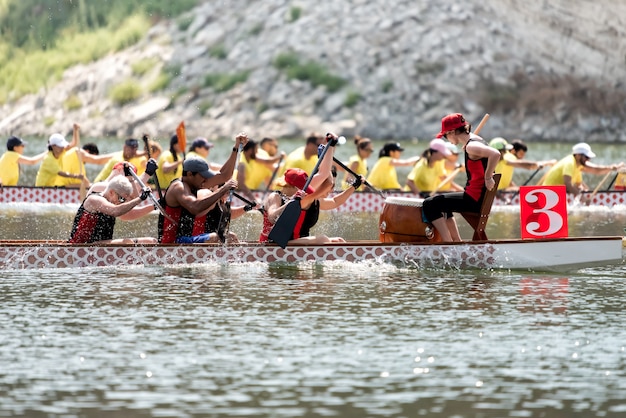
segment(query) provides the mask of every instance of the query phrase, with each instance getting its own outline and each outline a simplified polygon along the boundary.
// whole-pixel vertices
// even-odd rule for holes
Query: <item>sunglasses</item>
[[[118,198],[118,202],[120,203],[124,203],[126,200],[125,198],[120,195],[120,194],[116,192]]]

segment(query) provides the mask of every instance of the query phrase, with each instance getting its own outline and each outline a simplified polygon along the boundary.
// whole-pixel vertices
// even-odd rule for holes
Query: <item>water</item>
[[[386,264],[337,262],[292,264],[208,264],[173,268],[125,268],[0,271],[0,417],[512,417],[626,417],[626,313],[623,309],[626,265],[604,266],[565,275],[406,269]],[[3,238],[67,239],[76,207],[17,204],[0,206],[0,232]],[[570,235],[621,235],[626,222],[624,209],[620,208],[573,208],[569,215]],[[378,214],[324,214],[315,232],[355,239],[376,239]],[[494,208],[487,231],[491,238],[519,236],[519,211]],[[156,235],[156,215],[138,221],[117,223],[116,236]],[[253,213],[233,221],[232,229],[243,239],[256,239],[260,229],[260,215]],[[613,146],[593,146],[599,160],[621,155]],[[568,147],[536,144],[547,159]]]
[[[622,309],[626,270],[589,270],[566,276],[529,275],[405,270],[385,265],[332,263],[273,266],[253,264],[205,267],[11,272],[0,281],[2,331],[0,338],[0,416],[15,417],[232,417],[255,416],[280,417],[431,417],[620,417],[626,415],[626,333],[623,328],[626,312]]]

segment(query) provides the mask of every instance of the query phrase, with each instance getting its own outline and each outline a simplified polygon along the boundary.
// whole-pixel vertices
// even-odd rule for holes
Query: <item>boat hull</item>
[[[275,263],[324,262],[328,261],[397,263],[410,268],[490,269],[552,271],[568,271],[592,266],[622,263],[622,237],[589,237],[546,240],[503,240],[467,243],[382,243],[371,241],[364,241],[313,246],[289,246],[284,249],[277,246],[249,243],[225,246],[216,244],[182,245],[75,245],[60,242],[42,241],[0,241],[0,269],[82,268],[89,267],[191,265],[211,263],[255,262]]]
[[[5,186],[0,188],[0,203],[22,203],[55,204],[61,205],[68,204],[78,205],[80,201],[79,189],[66,188],[15,186],[17,187]],[[337,208],[337,212],[360,212],[379,213],[383,211],[385,199],[376,193],[364,192],[352,194],[345,203]],[[594,196],[590,205],[610,207],[626,204],[626,191],[599,191]],[[519,194],[511,192],[498,193],[492,205],[499,206],[519,207]],[[404,192],[387,192],[386,197],[415,198],[415,194]],[[575,207],[577,201],[575,195],[568,195],[568,207]],[[254,194],[257,201],[261,201],[265,193],[261,191],[255,191]]]

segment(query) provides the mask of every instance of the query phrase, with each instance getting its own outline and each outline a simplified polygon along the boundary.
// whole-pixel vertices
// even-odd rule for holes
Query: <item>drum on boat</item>
[[[422,207],[423,199],[396,197],[387,197],[381,214],[379,220],[379,237],[381,242],[441,242],[441,237],[432,224],[423,221],[422,212]]]

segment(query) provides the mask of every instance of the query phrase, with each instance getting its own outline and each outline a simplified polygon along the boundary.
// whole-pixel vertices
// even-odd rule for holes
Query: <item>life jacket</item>
[[[69,241],[71,243],[90,243],[105,240],[111,240],[113,236],[116,217],[99,212],[89,212],[84,207],[85,199],[81,204],[74,219]],[[94,193],[101,196],[103,193]]]
[[[482,158],[475,160],[470,159],[468,153],[465,151],[465,163],[467,178],[467,180],[464,191],[468,195],[477,202],[481,202],[486,192],[485,181],[485,173],[488,162],[488,158]],[[478,139],[470,139],[470,141],[476,140]],[[483,140],[482,142],[487,145]]]
[[[175,223],[161,214],[159,214],[158,227],[158,237],[160,243],[175,243],[178,237],[187,236],[192,236],[194,225],[195,216],[181,206],[173,207],[167,205],[165,197],[167,193],[167,189],[164,196],[160,203],[165,211],[175,222]],[[183,181],[179,178],[171,182],[179,181]]]

